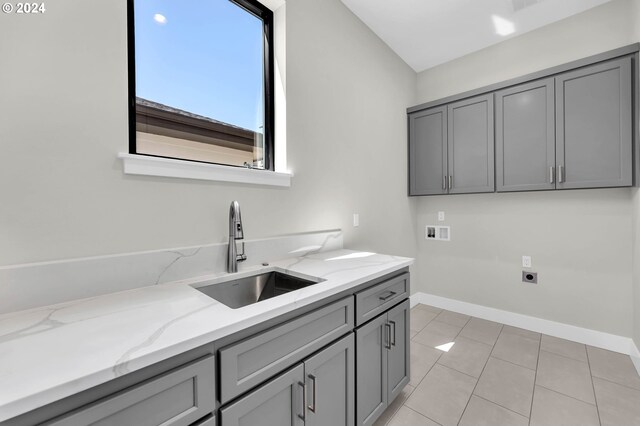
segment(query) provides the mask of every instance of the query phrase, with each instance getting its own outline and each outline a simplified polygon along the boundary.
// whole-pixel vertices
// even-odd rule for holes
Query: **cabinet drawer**
[[[353,299],[349,297],[309,313],[235,344],[225,347],[219,351],[220,363],[220,399],[223,404],[289,367],[334,340],[349,332],[353,327]]]
[[[187,426],[215,410],[215,382],[214,378],[215,364],[213,355],[211,355],[151,379],[82,408],[48,424],[58,426],[110,425],[163,426]]]
[[[405,298],[409,296],[409,272],[401,275],[373,286],[356,294],[356,325],[360,325],[372,319]]]

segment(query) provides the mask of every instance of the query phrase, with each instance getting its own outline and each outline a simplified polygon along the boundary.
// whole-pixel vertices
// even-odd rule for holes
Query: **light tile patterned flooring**
[[[640,378],[628,356],[545,335],[424,305],[418,305],[411,310],[411,382],[376,422],[374,426],[420,426],[447,425],[528,426],[610,425],[623,426],[640,425]]]

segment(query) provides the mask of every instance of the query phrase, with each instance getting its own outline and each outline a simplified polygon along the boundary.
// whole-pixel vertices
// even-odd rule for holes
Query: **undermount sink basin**
[[[231,308],[235,309],[265,300],[318,283],[322,280],[313,280],[301,278],[275,271],[237,279],[226,282],[199,287],[195,289]]]

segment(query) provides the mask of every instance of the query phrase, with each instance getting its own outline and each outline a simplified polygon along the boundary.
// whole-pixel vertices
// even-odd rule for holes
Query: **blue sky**
[[[263,68],[262,21],[228,0],[135,0],[136,74],[136,95],[147,99],[262,133],[263,119]]]

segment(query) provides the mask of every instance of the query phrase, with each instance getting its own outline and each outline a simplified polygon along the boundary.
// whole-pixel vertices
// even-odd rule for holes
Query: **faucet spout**
[[[246,260],[246,256],[244,252],[244,241],[242,245],[242,253],[238,255],[237,253],[236,240],[244,240],[243,228],[239,203],[236,201],[232,201],[229,212],[229,239],[227,263],[227,272],[232,273],[237,272],[237,262]]]

